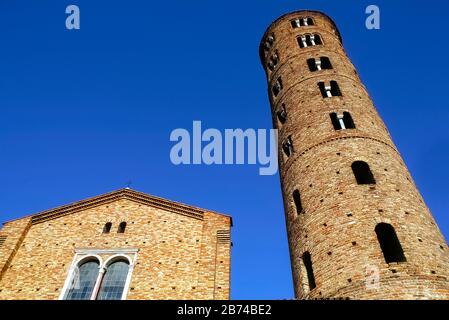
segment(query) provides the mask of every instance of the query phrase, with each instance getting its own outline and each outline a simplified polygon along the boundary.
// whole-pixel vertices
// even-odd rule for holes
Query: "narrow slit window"
[[[272,90],[274,97],[277,97],[283,88],[283,86],[282,79],[279,77],[273,87]]]
[[[286,122],[287,114],[285,106],[285,104],[282,104],[279,111],[277,113],[277,117],[280,123],[283,124]]]
[[[360,161],[355,161],[352,165],[352,169],[357,182],[360,185],[371,185],[376,184],[376,182],[372,172],[369,166],[366,162]]]
[[[103,228],[103,234],[107,234],[110,233],[111,227],[112,227],[112,223],[110,222],[109,222],[105,224]]]
[[[282,144],[282,148],[284,152],[284,154],[288,157],[290,157],[294,151],[292,140],[290,135],[287,140]]]
[[[297,214],[300,215],[298,214],[304,213],[304,209],[302,205],[301,196],[299,190],[295,190],[293,193],[293,198]]]
[[[311,255],[309,252],[305,252],[302,257],[302,259],[306,273],[307,277],[308,287],[309,292],[310,291],[317,287],[316,286],[315,278],[312,264]]]
[[[117,232],[118,233],[125,233],[126,228],[127,224],[126,222],[121,222],[119,225]]]
[[[396,233],[394,229],[390,224],[385,223],[381,223],[376,226],[375,231],[382,251],[385,259],[386,263],[397,262],[406,262],[406,258],[403,251],[402,247]]]

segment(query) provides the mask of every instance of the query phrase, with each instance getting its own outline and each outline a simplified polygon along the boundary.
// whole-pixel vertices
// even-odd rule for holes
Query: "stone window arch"
[[[135,263],[137,256],[138,249],[75,249],[75,256],[59,299],[64,300],[125,300],[128,292]],[[109,256],[103,263],[101,256]]]
[[[105,266],[104,273],[102,278],[100,287],[98,293],[96,297],[97,300],[121,300],[125,289],[128,277],[130,266],[130,261],[123,256],[119,256],[112,260]]]
[[[66,300],[91,300],[94,292],[97,281],[99,276],[99,272],[101,264],[101,258],[97,256],[89,256],[80,260],[70,272],[70,283],[68,289],[64,298]]]

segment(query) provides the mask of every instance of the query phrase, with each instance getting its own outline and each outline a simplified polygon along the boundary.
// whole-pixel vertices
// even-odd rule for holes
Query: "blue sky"
[[[176,128],[191,128],[193,120],[201,120],[205,128],[272,128],[265,76],[258,57],[259,41],[266,28],[278,16],[297,9],[315,9],[324,11],[335,20],[343,36],[344,44],[405,160],[418,186],[446,237],[449,233],[448,211],[449,207],[449,146],[448,65],[449,48],[446,30],[449,16],[449,2],[445,0],[411,1],[291,1],[277,0],[237,1],[233,0],[159,1],[65,1],[43,0],[39,1],[0,1],[0,220],[4,221],[124,187],[131,179],[136,190],[230,214],[234,217],[232,264],[232,298],[281,299],[293,297],[292,283],[279,176],[258,176],[258,166],[173,166],[170,161],[170,132]],[[81,9],[81,31],[65,30],[65,6],[76,3]],[[381,31],[368,31],[365,27],[365,7],[375,3],[381,8]]]

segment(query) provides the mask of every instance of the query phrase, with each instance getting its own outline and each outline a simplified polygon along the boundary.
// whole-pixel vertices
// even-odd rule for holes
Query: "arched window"
[[[302,261],[306,272],[308,283],[308,288],[307,288],[309,291],[314,289],[316,286],[312,263],[311,256],[309,252],[305,252],[302,257]]]
[[[287,118],[287,114],[285,104],[282,104],[279,110],[276,114],[277,114],[277,117],[281,125],[285,123]]]
[[[405,262],[406,260],[403,250],[396,233],[394,229],[390,224],[385,223],[381,223],[376,226],[375,231],[382,251],[385,259],[386,263],[397,262]]]
[[[272,88],[272,90],[274,97],[277,97],[279,93],[280,93],[283,88],[283,85],[281,77],[279,77],[276,81]]]
[[[103,230],[103,234],[107,234],[110,233],[111,227],[112,227],[112,223],[110,222],[109,222],[105,224]]]
[[[116,232],[121,233],[125,233],[126,228],[127,224],[126,222],[122,222],[119,224],[118,231]]]
[[[312,18],[308,17],[298,18],[291,21],[291,25],[293,29],[306,26],[310,26],[314,25],[314,22]]]
[[[273,71],[279,62],[279,55],[277,51],[276,49],[276,51],[270,58],[268,63],[268,67],[270,71]]]
[[[297,38],[297,41],[300,48],[306,48],[311,46],[322,45],[322,43],[321,36],[318,34],[306,34],[308,35],[303,35]]]
[[[270,50],[273,45],[275,41],[275,37],[274,34],[270,34],[272,35],[268,36],[264,44],[264,49],[267,53]]]
[[[126,282],[128,274],[129,268],[129,263],[124,260],[119,260],[110,264],[107,268],[101,284],[99,292],[97,296],[97,300],[121,300]]]
[[[330,81],[329,85],[324,82],[319,82],[318,85],[320,90],[323,97],[324,98],[328,98],[337,96],[341,96],[342,94],[338,84],[336,81]]]
[[[291,136],[289,136],[286,141],[282,144],[282,148],[286,157],[288,158],[289,157],[293,154],[294,150],[293,143]]]
[[[372,173],[367,163],[362,161],[355,161],[352,165],[352,169],[357,182],[360,185],[371,184],[375,184],[376,182]]]
[[[90,300],[98,277],[99,271],[99,262],[96,260],[89,260],[76,267],[75,271],[73,275],[73,279],[66,297],[65,300]]]
[[[319,58],[311,58],[307,60],[307,63],[310,71],[313,72],[330,69],[333,69],[332,65],[328,57],[321,57]]]
[[[302,205],[301,196],[299,190],[296,189],[293,193],[293,198],[295,205],[297,213],[298,214],[300,214],[304,212],[304,209]]]

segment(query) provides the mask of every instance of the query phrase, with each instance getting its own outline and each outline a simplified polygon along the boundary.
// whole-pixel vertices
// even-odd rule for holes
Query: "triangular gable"
[[[31,216],[31,222],[35,224],[43,222],[63,216],[82,211],[119,200],[124,199],[147,205],[152,207],[161,209],[203,221],[205,211],[209,211],[172,201],[149,195],[144,193],[129,189],[121,189],[109,193],[87,199],[38,213]]]

